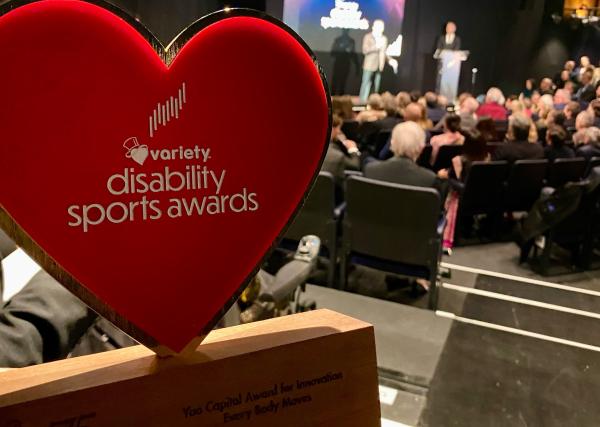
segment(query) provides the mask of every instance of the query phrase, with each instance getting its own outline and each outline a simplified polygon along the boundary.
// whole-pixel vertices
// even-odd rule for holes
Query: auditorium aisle
[[[600,270],[544,278],[517,264],[518,252],[513,244],[491,244],[459,248],[443,261],[453,274],[444,280],[438,313],[424,310],[425,298],[410,301],[408,288],[391,289],[381,273],[359,269],[352,273],[350,282],[356,292],[375,294],[375,298],[311,286],[308,293],[322,308],[327,307],[361,318],[375,325],[378,353],[383,418],[406,426],[512,426],[517,425],[580,426],[595,425],[600,413],[594,397],[600,392],[600,366],[597,362],[600,345]],[[404,305],[380,299],[386,293]]]

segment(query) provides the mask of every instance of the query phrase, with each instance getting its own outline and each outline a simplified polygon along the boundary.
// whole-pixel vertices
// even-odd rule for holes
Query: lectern
[[[470,51],[460,50],[438,49],[434,54],[434,58],[438,60],[438,72],[436,89],[437,93],[445,96],[451,103],[455,100],[457,96],[461,66],[461,62],[467,59]]]

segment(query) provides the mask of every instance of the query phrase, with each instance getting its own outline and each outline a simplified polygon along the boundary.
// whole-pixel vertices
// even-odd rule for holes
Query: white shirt
[[[455,38],[455,34],[451,33],[452,34],[446,34],[445,39],[445,43],[449,45],[450,44],[452,44]]]

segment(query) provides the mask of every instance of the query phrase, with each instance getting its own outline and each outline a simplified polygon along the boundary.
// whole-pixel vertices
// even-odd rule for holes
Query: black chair
[[[586,172],[586,160],[583,158],[573,158],[571,159],[556,159],[553,163],[549,165],[547,177],[547,185],[556,188],[561,186],[569,182],[579,182]]]
[[[310,193],[304,205],[288,229],[282,241],[282,246],[289,249],[295,249],[297,244],[303,236],[311,234],[318,236],[321,240],[322,248],[327,251],[329,260],[328,281],[328,286],[333,288],[335,279],[335,274],[337,263],[337,233],[339,213],[336,212],[335,199],[335,189],[334,178],[332,174],[328,172],[320,172]]]
[[[387,143],[391,136],[392,131],[390,130],[380,130],[377,134],[375,140],[373,150],[372,154],[376,157],[378,157],[381,151]]]
[[[346,208],[344,212],[341,262],[341,281],[342,289],[346,288],[348,268],[349,264],[361,264],[377,269],[410,277],[425,278],[431,282],[429,305],[434,310],[437,305],[437,294],[436,283],[441,252],[441,236],[438,229],[441,207],[440,197],[437,190],[390,183],[359,177],[352,176],[346,182]]]
[[[451,167],[453,158],[462,155],[463,151],[463,145],[445,145],[440,147],[436,158],[432,168],[434,172],[436,172],[442,169],[446,169]]]
[[[586,171],[585,176],[586,177],[588,176],[595,167],[600,166],[600,157],[592,157],[588,162]]]
[[[506,138],[506,134],[508,130],[508,120],[494,120],[494,121],[496,132],[497,140],[502,141]]]
[[[484,214],[490,217],[490,220],[495,221],[500,215],[500,196],[503,191],[505,182],[508,174],[509,166],[506,161],[496,161],[492,162],[473,162],[470,169],[466,182],[460,186],[460,196],[455,233],[455,241],[459,242],[461,238],[469,233],[472,222],[473,216]]]
[[[432,146],[428,145],[424,147],[424,148],[416,162],[419,166],[426,168],[431,169],[431,165],[430,162],[432,151]]]
[[[505,144],[504,142],[487,142],[487,145],[486,143],[488,153],[493,157],[494,154],[497,148]]]
[[[503,193],[502,212],[529,211],[535,202],[539,197],[544,184],[544,180],[547,174],[548,160],[518,160],[512,165],[506,185],[506,189]]]
[[[354,120],[348,120],[343,122],[342,127],[342,131],[347,138],[352,140],[354,141],[358,141],[358,133],[359,127],[360,125],[358,121]]]

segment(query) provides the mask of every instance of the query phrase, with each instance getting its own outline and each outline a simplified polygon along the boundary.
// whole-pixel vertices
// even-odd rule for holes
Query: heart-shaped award
[[[207,333],[236,299],[302,203],[318,171],[329,139],[330,117],[329,98],[323,76],[309,48],[285,25],[256,11],[232,10],[212,14],[198,21],[165,48],[133,19],[120,17],[111,6],[68,0],[45,0],[19,5],[10,4],[0,20],[0,50],[4,59],[0,68],[0,226],[49,272],[95,310],[150,347],[164,346],[178,353],[196,337]]]

